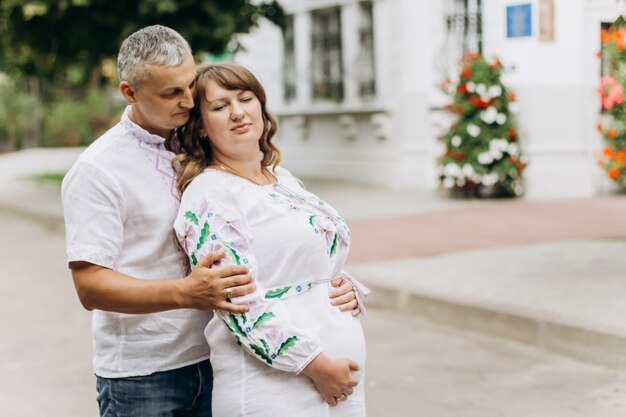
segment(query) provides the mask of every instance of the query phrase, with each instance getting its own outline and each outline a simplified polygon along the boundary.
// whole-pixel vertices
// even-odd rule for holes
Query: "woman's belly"
[[[351,312],[342,312],[336,306],[331,306],[328,295],[330,284],[320,284],[304,294],[281,300],[284,307],[289,310],[291,320],[297,327],[317,336],[324,353],[331,357],[339,357],[353,359],[363,370],[365,365],[365,340],[359,318],[352,317]],[[219,384],[218,380],[221,376],[230,375],[236,380],[242,372],[246,372],[245,378],[256,377],[263,377],[264,373],[272,374],[276,372],[286,374],[282,371],[275,371],[266,364],[247,352],[236,343],[233,336],[219,317],[215,316],[208,325],[205,333],[211,349],[211,360],[214,372],[215,384]],[[358,372],[355,376],[360,379],[362,372]]]
[[[214,375],[213,388],[213,417],[273,417],[277,415],[286,415],[302,417],[329,417],[331,411],[310,379],[304,375],[282,371],[272,368],[239,346],[233,336],[219,317],[215,316],[206,328],[205,333],[211,349],[211,361]],[[350,401],[360,412],[350,412],[346,415],[364,416],[363,371],[365,364],[365,343],[359,318],[352,317],[351,312],[343,312],[331,305],[328,297],[329,285],[320,283],[309,292],[280,301],[290,313],[292,322],[297,326],[318,337],[323,350],[328,356],[350,358],[358,363],[361,370],[352,374],[358,379],[360,388],[356,389],[350,400],[344,403],[344,409]]]

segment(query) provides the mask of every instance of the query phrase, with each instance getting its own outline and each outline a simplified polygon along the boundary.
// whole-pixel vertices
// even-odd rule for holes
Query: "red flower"
[[[604,128],[602,124],[598,122],[596,125],[596,130],[601,133],[605,132],[604,131]]]
[[[471,76],[471,71],[469,67],[466,66],[462,69],[461,76],[463,78],[469,79]]]
[[[613,128],[612,128],[607,131],[607,136],[612,139],[616,137],[617,134],[615,129]]]
[[[613,168],[607,170],[607,174],[610,178],[615,179],[619,178],[620,174],[619,170],[617,169]]]
[[[477,59],[481,56],[480,55],[479,53],[474,51],[469,51],[471,52],[467,52],[464,57],[464,60],[468,61],[472,61]]]
[[[459,84],[459,86],[457,88],[457,93],[459,94],[463,94],[467,92],[467,88],[465,84]]]
[[[509,128],[507,132],[507,134],[508,138],[513,139],[517,136],[517,133],[515,129],[513,128]]]
[[[491,103],[491,101],[484,101],[479,98],[480,97],[474,96],[472,96],[468,98],[468,99],[472,105],[473,105],[480,108],[488,108]]]
[[[456,153],[454,157],[455,159],[455,160],[459,161],[463,161],[465,158],[465,156],[461,153]]]
[[[459,114],[461,114],[463,111],[463,107],[461,105],[458,105],[454,106],[454,111]]]
[[[513,90],[509,90],[507,93],[507,96],[508,100],[512,102],[516,100],[516,95],[514,91]]]
[[[601,42],[607,42],[609,39],[609,35],[607,31],[608,30],[601,30],[600,34],[600,38]]]

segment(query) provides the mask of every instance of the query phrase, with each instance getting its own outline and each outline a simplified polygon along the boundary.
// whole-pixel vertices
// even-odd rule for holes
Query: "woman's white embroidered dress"
[[[363,370],[365,364],[365,343],[360,320],[330,304],[328,293],[331,289],[328,280],[341,273],[349,248],[349,228],[335,210],[301,187],[299,181],[283,168],[276,168],[277,185],[260,186],[240,177],[209,168],[193,180],[183,195],[175,226],[177,235],[192,264],[197,264],[209,251],[225,248],[227,263],[247,265],[254,276],[257,289],[254,294],[234,299],[234,303],[248,303],[251,308],[247,314],[234,314],[217,311],[204,332],[211,348],[211,362],[214,370],[213,403],[213,417],[254,416],[334,416],[365,416],[363,371],[355,373],[360,383],[348,399],[331,408],[326,404],[310,379],[299,373],[321,350],[331,357],[344,357],[357,361]]]

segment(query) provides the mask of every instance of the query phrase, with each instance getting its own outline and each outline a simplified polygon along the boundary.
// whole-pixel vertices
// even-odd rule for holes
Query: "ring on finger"
[[[227,298],[231,298],[232,294],[232,290],[229,286],[229,288],[226,288],[226,296]]]
[[[341,401],[345,401],[348,397],[345,393],[340,397],[335,397],[335,398],[338,402]]]

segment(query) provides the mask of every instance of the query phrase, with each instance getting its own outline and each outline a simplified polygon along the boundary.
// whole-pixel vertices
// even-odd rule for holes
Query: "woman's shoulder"
[[[191,181],[183,193],[183,198],[188,194],[199,195],[224,196],[235,194],[240,186],[237,181],[234,181],[232,176],[217,170],[208,168],[202,172]]]

